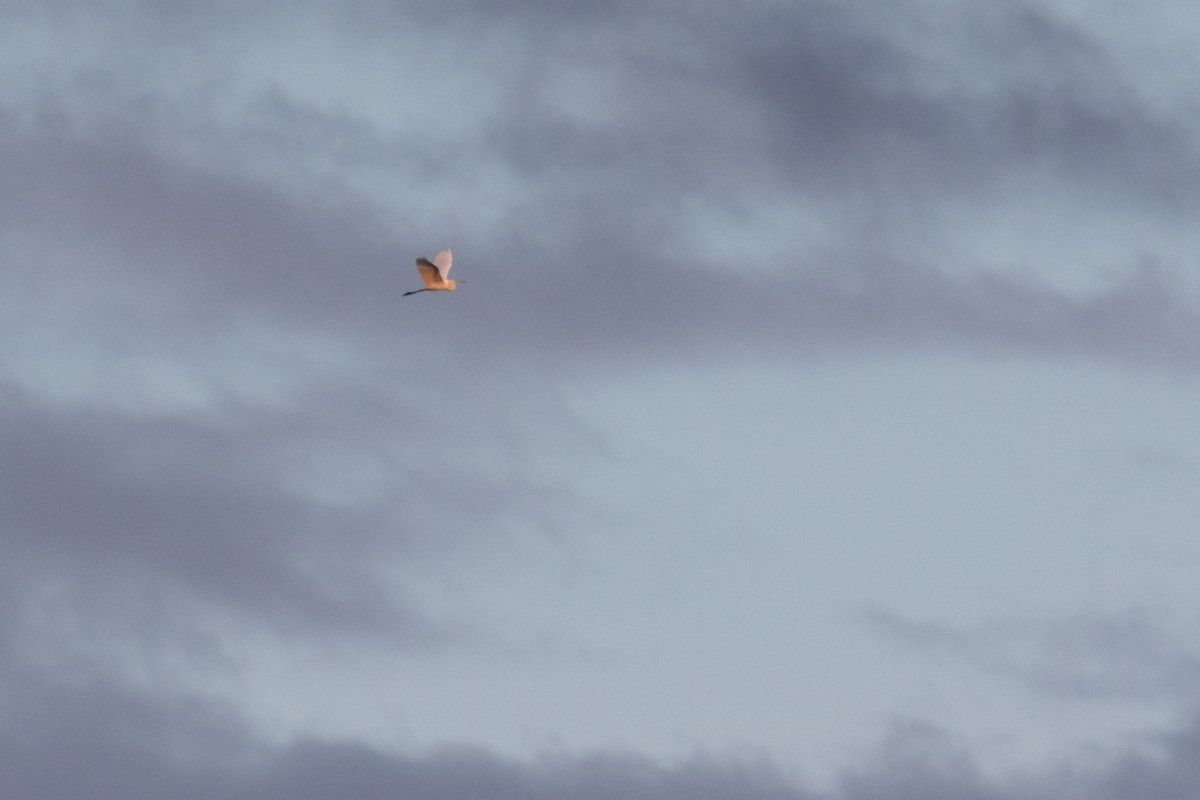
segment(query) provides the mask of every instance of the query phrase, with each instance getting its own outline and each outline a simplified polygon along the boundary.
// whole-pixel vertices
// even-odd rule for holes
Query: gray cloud
[[[918,202],[922,187],[950,188],[935,174],[972,175],[971,163],[997,170],[1040,160],[1083,160],[1061,174],[1072,184],[1106,175],[1114,186],[1142,185],[1186,197],[1197,158],[1173,122],[1156,127],[1119,82],[1094,78],[1111,72],[1098,48],[1051,19],[1018,8],[996,20],[1014,50],[1031,49],[1049,63],[1024,81],[1050,81],[1053,88],[986,86],[981,100],[928,86],[914,42],[896,41],[820,4],[806,4],[773,24],[738,35],[692,14],[680,28],[705,53],[718,33],[733,40],[726,54],[678,65],[634,38],[614,70],[618,105],[596,123],[567,118],[547,86],[556,64],[535,66],[532,87],[484,141],[459,142],[471,156],[461,165],[439,158],[436,168],[451,185],[483,158],[513,169],[530,197],[502,211],[504,239],[462,230],[459,269],[493,300],[446,334],[456,349],[479,348],[510,358],[533,351],[554,360],[598,353],[648,354],[763,345],[800,351],[831,345],[906,347],[957,345],[1091,356],[1195,368],[1200,318],[1163,268],[1130,267],[1127,278],[1086,297],[987,270],[964,276],[958,266],[899,259],[850,241],[789,256],[776,273],[751,275],[671,253],[661,238],[690,223],[673,210],[686,197],[714,197],[806,164],[866,176],[877,170],[904,172],[906,200],[887,190],[884,202]],[[345,186],[312,183],[300,191],[269,176],[247,177],[237,163],[198,164],[158,145],[152,116],[132,105],[98,130],[9,119],[0,148],[10,217],[1,223],[99,250],[111,278],[157,292],[158,301],[218,324],[243,310],[291,326],[356,334],[373,343],[394,333],[397,315],[419,314],[417,307],[396,305],[425,234]],[[364,159],[398,178],[405,169],[404,139],[375,129],[371,122],[306,106],[274,88],[238,111],[251,127],[211,128],[204,138],[239,136],[247,148],[312,168],[314,159]],[[843,175],[816,190],[822,199],[839,186],[841,215],[866,217],[845,227],[851,233],[870,224]],[[771,113],[794,142],[784,156],[755,138],[772,129]],[[689,108],[692,82],[719,87]],[[721,75],[733,75],[753,91],[721,90]],[[813,191],[800,174],[785,181],[800,195]],[[535,224],[557,231],[549,243],[533,233]],[[606,67],[592,58],[577,63],[585,71]],[[563,37],[584,35],[564,21]]]
[[[1005,173],[1049,164],[1063,180],[1088,188],[1106,184],[1109,191],[1129,192],[1131,188],[1169,204],[1193,198],[1197,178],[1194,134],[1181,119],[1157,119],[1120,75],[1099,43],[1044,11],[1013,2],[976,14],[976,10],[953,9],[938,25],[915,14],[906,35],[839,21],[839,14],[810,4],[820,25],[800,15],[773,21],[745,52],[747,84],[763,93],[764,104],[780,114],[793,146],[790,152],[795,165],[838,165],[837,182],[893,178],[917,193],[932,185],[974,194],[967,186],[994,183]],[[956,50],[954,66],[940,60],[948,44]]]
[[[1141,446],[1127,448],[1124,454],[1124,464],[1131,468],[1153,473],[1186,475],[1195,473],[1200,467],[1195,460],[1169,447]]]
[[[380,508],[341,508],[290,492],[280,484],[270,456],[256,450],[270,446],[260,431],[248,438],[236,426],[94,413],[54,413],[10,403],[0,421],[9,447],[0,483],[7,502],[2,546],[14,555],[57,564],[71,573],[111,574],[116,580],[165,580],[213,602],[283,621],[332,626],[381,626],[396,613],[365,574],[356,575],[355,557],[364,559],[393,525]],[[328,578],[334,576],[355,589],[338,592]]]
[[[392,586],[371,568],[380,560],[416,559],[434,543],[461,541],[466,530],[495,537],[507,535],[504,521],[528,519],[552,533],[561,509],[573,507],[572,498],[549,482],[521,478],[524,455],[507,456],[512,471],[498,485],[487,463],[476,470],[429,458],[418,461],[404,457],[402,442],[428,449],[430,432],[423,414],[381,394],[314,396],[310,389],[303,405],[233,407],[198,417],[51,406],[15,390],[0,407],[0,431],[8,445],[0,476],[0,493],[6,500],[0,535],[0,553],[33,569],[91,584],[158,587],[159,602],[188,597],[289,630],[388,633],[410,643],[436,641],[452,631],[399,604],[404,588]],[[569,447],[570,435],[548,418],[561,443]],[[453,451],[455,439],[442,437],[441,446]],[[477,447],[496,447],[485,439]]]
[[[1063,619],[992,619],[975,626],[956,626],[940,622],[916,621],[877,608],[866,615],[867,622],[879,632],[900,643],[919,650],[943,653],[963,660],[987,672],[1015,680],[1035,691],[1076,698],[1133,698],[1158,701],[1193,702],[1200,690],[1200,659],[1160,626],[1140,613],[1120,616],[1089,613]]]
[[[1098,40],[1046,11],[1016,2],[981,9],[899,7],[886,27],[875,14],[832,3],[763,4],[754,14],[725,15],[697,6],[685,14],[653,10],[629,19],[626,26],[559,27],[532,48],[511,112],[493,119],[492,145],[516,170],[569,191],[566,179],[586,180],[586,194],[621,192],[613,198],[645,215],[667,196],[711,195],[773,187],[817,197],[825,204],[929,205],[948,195],[966,201],[992,196],[1016,176],[1034,192],[1048,173],[1052,183],[1094,195],[1102,188],[1105,203],[1150,199],[1167,209],[1190,207],[1199,175],[1194,126],[1185,108],[1174,116],[1150,109]],[[610,89],[593,115],[576,114],[558,87],[564,66]]]
[[[562,237],[552,253],[517,235],[495,246],[467,240],[461,275],[474,270],[474,286],[494,300],[446,332],[447,341],[512,357],[534,350],[554,359],[612,352],[651,354],[717,346],[735,350],[753,343],[798,350],[829,345],[920,346],[944,344],[1093,356],[1195,368],[1200,344],[1200,315],[1181,298],[1167,270],[1143,267],[1105,291],[1082,298],[997,273],[957,278],[935,267],[853,253],[832,259],[800,254],[785,275],[749,278],[673,260],[649,246],[644,234],[626,242],[614,235],[622,220],[569,212],[557,224]],[[11,222],[100,246],[117,273],[92,279],[130,283],[167,308],[187,306],[189,319],[212,326],[246,310],[283,325],[375,339],[397,329],[396,317],[422,313],[416,305],[397,305],[408,271],[377,226],[288,199],[266,185],[186,167],[127,144],[67,141],[34,143],[22,137],[11,141],[6,162],[16,168],[9,200],[23,215]]]
[[[257,741],[229,710],[190,696],[155,697],[104,680],[62,687],[45,676],[19,675],[22,692],[12,693],[14,673],[8,670],[5,723],[0,726],[0,761],[7,795],[15,800],[85,795],[101,798],[226,798],[423,797],[432,800],[589,798],[593,800],[700,800],[735,797],[757,800],[950,800],[1041,800],[1045,797],[1122,799],[1135,797],[1188,798],[1200,791],[1200,765],[1195,761],[1199,727],[1192,722],[1131,747],[1056,765],[1043,771],[999,777],[985,777],[969,753],[946,732],[920,723],[900,723],[875,751],[847,769],[833,785],[819,789],[785,775],[769,763],[697,756],[669,766],[631,754],[599,753],[524,761],[506,759],[479,748],[449,747],[421,756],[403,756],[350,742],[306,739],[279,747]]]

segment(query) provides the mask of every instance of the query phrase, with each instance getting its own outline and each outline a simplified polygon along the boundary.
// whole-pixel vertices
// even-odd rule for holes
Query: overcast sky
[[[748,2],[224,2],[0,0],[0,781],[6,798],[349,798],[673,800],[1106,800],[1200,797],[1200,100],[1200,18],[1191,2],[893,0]],[[420,284],[413,260],[452,247],[460,291],[400,297]]]

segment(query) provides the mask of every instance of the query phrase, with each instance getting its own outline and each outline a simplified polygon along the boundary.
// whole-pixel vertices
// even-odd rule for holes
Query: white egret
[[[466,282],[462,280],[451,280],[447,278],[452,264],[452,253],[449,249],[439,252],[431,262],[422,256],[415,261],[424,285],[423,289],[406,292],[403,296],[409,295],[425,291],[455,291],[458,284]]]

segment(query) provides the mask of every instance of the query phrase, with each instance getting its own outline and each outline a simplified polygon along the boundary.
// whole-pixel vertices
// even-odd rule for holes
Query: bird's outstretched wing
[[[433,264],[437,267],[443,280],[447,279],[452,265],[452,255],[451,250],[447,249],[438,253],[433,260]]]
[[[416,259],[416,264],[424,285],[428,289],[442,284],[444,280],[443,276],[438,266],[423,257]]]

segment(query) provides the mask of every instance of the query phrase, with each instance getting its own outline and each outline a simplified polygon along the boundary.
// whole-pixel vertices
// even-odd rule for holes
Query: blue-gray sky
[[[1200,794],[1200,410],[1200,105],[1200,18],[1188,3],[894,1],[721,3],[269,2],[251,3],[0,1],[0,442],[0,780],[10,798],[603,798],[772,800],[1182,798]],[[459,292],[400,296],[420,284],[413,259],[452,246]]]

